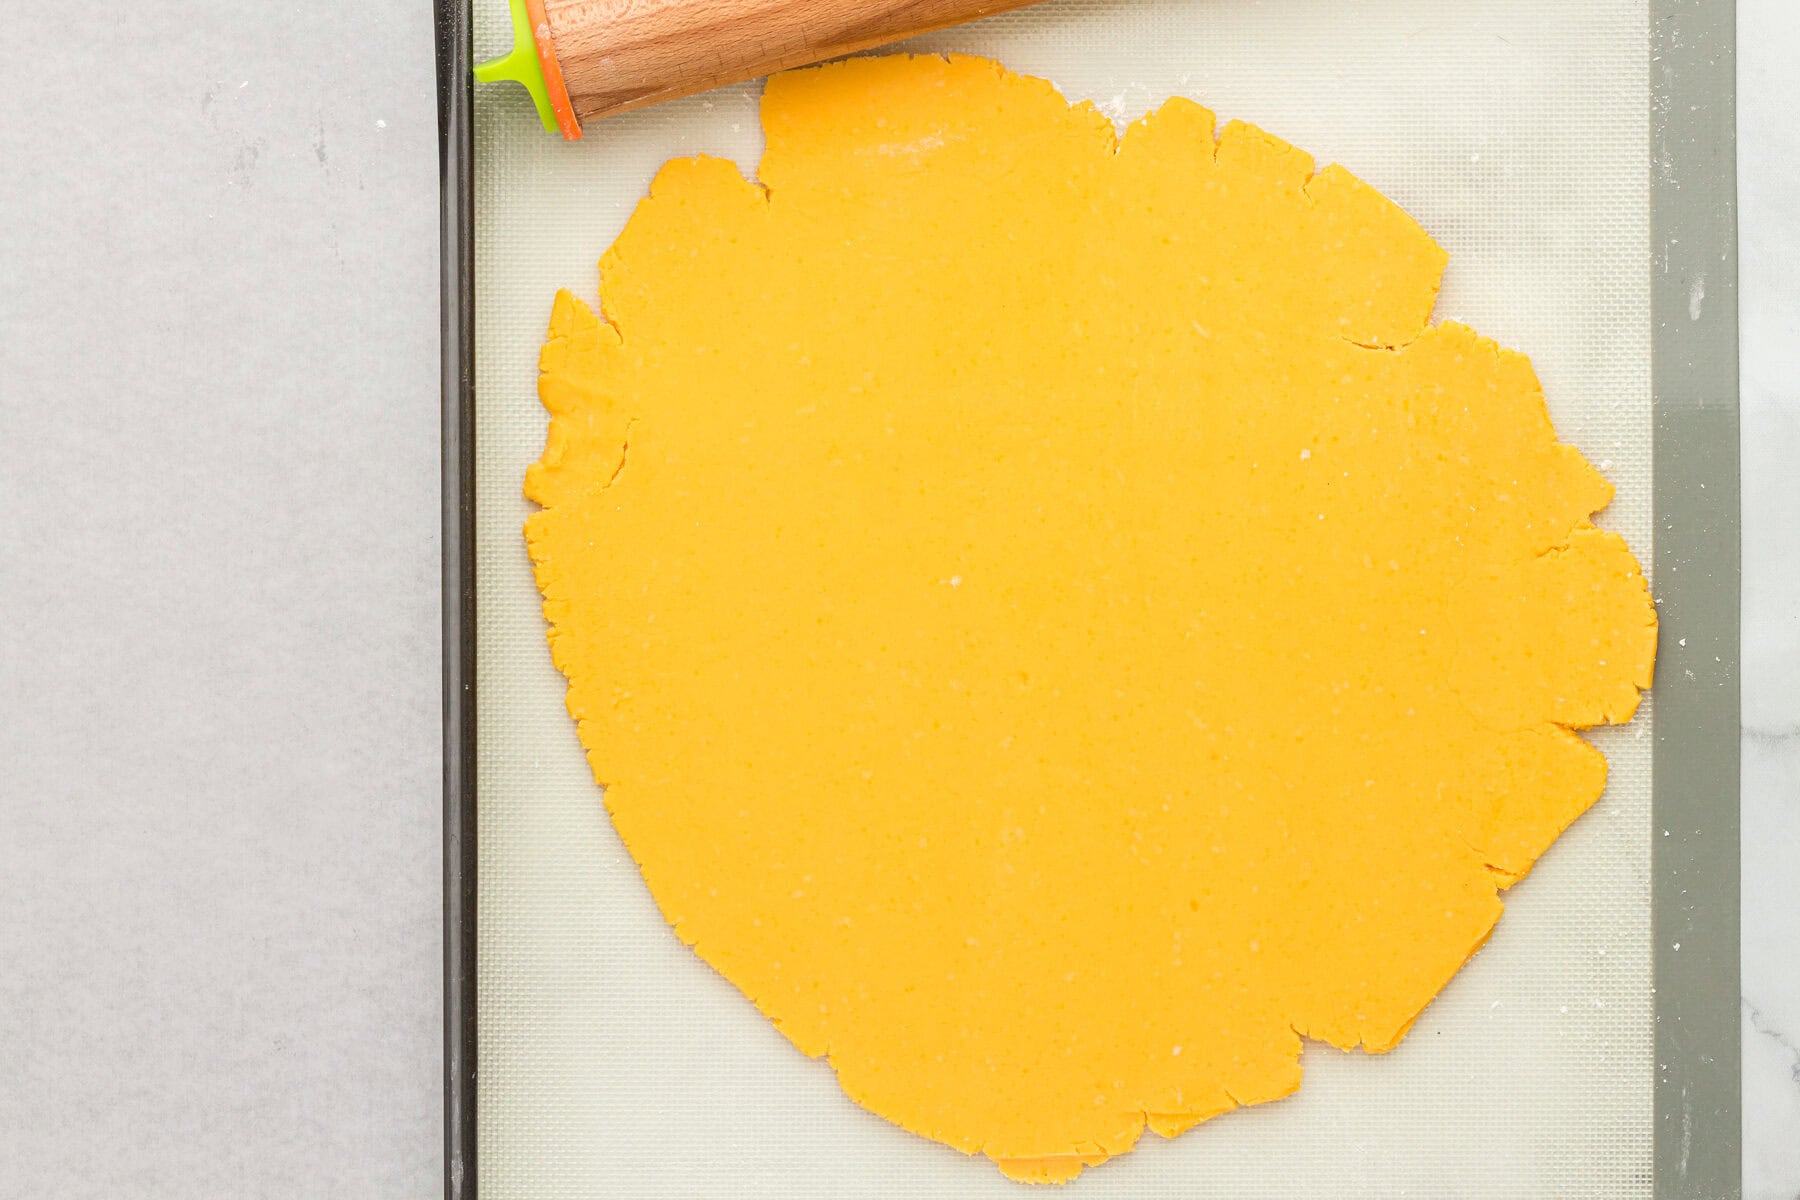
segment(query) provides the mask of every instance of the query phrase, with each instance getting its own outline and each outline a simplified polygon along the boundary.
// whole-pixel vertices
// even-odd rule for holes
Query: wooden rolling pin
[[[511,0],[515,43],[511,53],[475,68],[481,81],[514,80],[530,89],[544,125],[574,140],[585,121],[883,44],[965,21],[1026,6],[1036,0]]]

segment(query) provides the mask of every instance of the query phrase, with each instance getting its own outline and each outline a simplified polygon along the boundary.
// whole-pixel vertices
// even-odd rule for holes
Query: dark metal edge
[[[448,1200],[473,1200],[477,1194],[476,785],[476,714],[474,504],[474,270],[473,249],[471,0],[435,0],[441,203],[442,602],[444,805],[443,858],[444,914],[444,1014],[445,1194]]]
[[[1654,1195],[1658,1200],[1735,1200],[1742,1195],[1740,1004],[1739,691],[1740,551],[1734,0],[1652,0],[1650,63],[1654,573],[1662,629],[1654,699],[1652,913],[1655,1000]]]

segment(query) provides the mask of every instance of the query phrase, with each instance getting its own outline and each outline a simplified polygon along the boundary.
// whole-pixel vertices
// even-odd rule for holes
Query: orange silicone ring
[[[566,140],[579,140],[582,136],[582,129],[574,114],[572,106],[554,49],[549,25],[545,12],[543,0],[524,0],[524,5],[533,33],[533,37],[549,101],[560,131]]]

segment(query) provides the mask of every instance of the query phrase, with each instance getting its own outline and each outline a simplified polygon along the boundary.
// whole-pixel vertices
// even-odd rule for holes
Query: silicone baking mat
[[[989,1164],[905,1133],[848,1102],[825,1063],[807,1059],[668,931],[608,820],[563,704],[521,535],[523,471],[542,449],[546,418],[535,396],[536,357],[556,288],[594,297],[599,259],[665,159],[702,152],[730,158],[754,179],[760,148],[756,82],[592,124],[579,144],[544,135],[522,90],[478,88],[473,109],[473,453],[473,675],[480,699],[472,753],[475,978],[471,1078],[479,1080],[473,1151],[452,1163],[460,1187],[488,1197],[1020,1196]],[[1652,181],[1663,164],[1653,137],[1653,8],[1642,0],[1394,0],[1374,5],[1325,0],[1056,0],[906,43],[902,49],[986,54],[1094,104],[1122,125],[1177,93],[1257,125],[1359,175],[1407,209],[1451,254],[1437,310],[1532,356],[1557,426],[1618,488],[1600,523],[1625,535],[1648,570],[1660,563],[1654,389],[1657,253],[1653,248]],[[1630,726],[1588,734],[1612,764],[1607,793],[1509,894],[1498,930],[1388,1056],[1351,1055],[1309,1043],[1298,1096],[1224,1116],[1170,1142],[1155,1137],[1071,1185],[1081,1197],[1672,1197],[1665,1157],[1691,1175],[1696,1139],[1728,1136],[1707,1116],[1658,1139],[1657,938],[1656,702],[1648,700]],[[503,52],[511,35],[503,2],[478,0],[473,9],[476,57]],[[1684,296],[1695,323],[1730,281],[1723,265]]]

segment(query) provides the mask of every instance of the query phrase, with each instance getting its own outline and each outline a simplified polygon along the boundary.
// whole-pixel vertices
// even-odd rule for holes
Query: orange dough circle
[[[527,478],[529,544],[572,714],[614,822],[674,930],[810,1055],[827,1055],[850,1098],[907,1129],[995,1160],[1016,1178],[1059,1180],[1131,1147],[1146,1125],[1164,1135],[1299,1086],[1301,1038],[1387,1050],[1494,927],[1498,896],[1603,789],[1605,761],[1569,729],[1628,719],[1651,675],[1656,616],[1631,551],[1589,521],[1611,488],[1552,428],[1530,363],[1457,324],[1427,325],[1446,256],[1406,214],[1356,179],[1258,131],[1174,99],[1118,137],[1104,116],[980,58],[858,59],[769,81],[760,188],[714,158],[669,162],[601,265],[603,319],[561,293],[540,364],[549,441]]]

